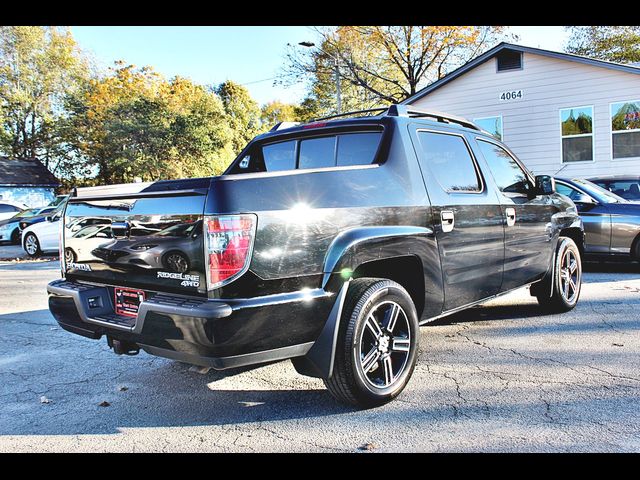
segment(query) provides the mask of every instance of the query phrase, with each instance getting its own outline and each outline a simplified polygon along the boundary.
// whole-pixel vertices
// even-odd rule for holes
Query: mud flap
[[[296,371],[300,374],[312,377],[328,379],[332,376],[338,334],[343,307],[349,285],[352,280],[348,280],[341,288],[327,320],[318,338],[305,356],[293,358],[291,359]]]

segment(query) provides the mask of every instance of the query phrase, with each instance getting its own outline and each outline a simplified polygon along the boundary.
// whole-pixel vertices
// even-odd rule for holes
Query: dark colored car
[[[20,226],[20,222],[25,220],[35,215],[40,209],[30,209],[24,210],[18,213],[13,217],[0,221],[0,242],[9,242],[12,244],[20,244],[20,234],[21,230]]]
[[[137,240],[131,231],[134,225],[202,223],[203,235],[183,238],[192,244],[187,272],[173,272],[168,264],[148,268],[125,268],[112,258],[62,264],[65,278],[49,283],[49,308],[63,329],[95,340],[104,336],[117,354],[134,354],[139,351],[219,369],[290,359],[299,373],[322,378],[336,399],[361,406],[381,405],[400,393],[412,375],[418,352],[419,326],[526,285],[547,311],[570,311],[580,298],[583,224],[571,200],[555,192],[551,176],[533,177],[507,147],[465,119],[393,105],[374,116],[323,120],[273,131],[254,138],[220,177],[79,189],[66,205],[65,222],[89,216],[110,219],[112,232],[126,247],[109,250],[154,264],[142,255],[161,244],[157,235]],[[184,243],[172,237],[162,252]],[[73,234],[65,229],[63,242]]]
[[[583,221],[585,233],[585,242],[584,253],[591,256],[612,256],[640,261],[640,204],[630,202],[619,196],[587,180],[579,179],[556,178],[556,191],[567,196],[574,202]]]
[[[100,246],[92,251],[93,256],[102,260],[110,266],[125,268],[129,267],[150,269],[165,270],[171,272],[186,273],[191,269],[203,270],[203,265],[199,261],[202,251],[202,220],[176,224],[149,235],[131,235],[126,238],[120,238],[111,243]]]
[[[629,201],[636,202],[640,202],[640,175],[612,175],[610,176],[604,176],[589,178],[588,180],[605,189]]]
[[[28,226],[45,221],[49,217],[60,211],[64,208],[66,200],[69,195],[61,195],[56,197],[51,203],[46,206],[42,208],[35,214],[23,219],[19,222],[19,226],[21,231],[27,228]]]

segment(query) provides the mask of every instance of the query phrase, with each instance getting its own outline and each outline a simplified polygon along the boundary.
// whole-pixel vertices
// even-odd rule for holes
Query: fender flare
[[[381,226],[361,227],[345,230],[335,237],[329,246],[323,262],[323,271],[322,288],[331,290],[331,286],[338,285],[349,277],[352,272],[360,265],[369,261],[408,255],[416,255],[423,258],[427,247],[427,237],[433,237],[434,233],[431,228],[407,225],[399,225],[397,226]]]
[[[351,280],[350,275],[357,266],[368,261],[402,255],[419,254],[421,248],[425,248],[422,239],[433,235],[433,231],[427,227],[407,226],[381,226],[379,227],[363,227],[347,230],[341,233],[333,240],[325,256],[322,285],[323,289],[338,282],[340,286],[330,313],[320,334],[305,356],[293,358],[292,362],[299,374],[326,379],[332,376],[342,311]],[[345,268],[351,270],[348,278],[344,278],[340,272]],[[399,236],[405,240],[402,245],[398,245]]]

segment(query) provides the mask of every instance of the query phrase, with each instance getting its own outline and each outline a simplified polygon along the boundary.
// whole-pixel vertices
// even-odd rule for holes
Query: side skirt
[[[420,321],[419,325],[422,326],[426,324],[447,316],[451,315],[460,311],[482,304],[520,289],[525,288],[534,284],[538,283],[542,281],[542,279],[532,282],[494,295],[450,310],[444,312],[439,315],[425,319]]]

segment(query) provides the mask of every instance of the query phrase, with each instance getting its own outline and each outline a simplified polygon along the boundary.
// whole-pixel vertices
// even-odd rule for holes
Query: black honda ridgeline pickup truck
[[[151,354],[218,369],[290,359],[299,373],[321,378],[336,399],[363,407],[380,405],[399,395],[412,375],[418,352],[419,326],[526,285],[547,312],[572,310],[580,297],[583,226],[572,201],[555,192],[551,176],[533,176],[506,146],[465,119],[394,104],[385,110],[291,126],[280,125],[252,140],[220,177],[80,188],[69,199],[62,224],[62,277],[48,285],[50,310],[64,330],[97,340],[104,335],[116,354],[136,354],[141,349]]]

